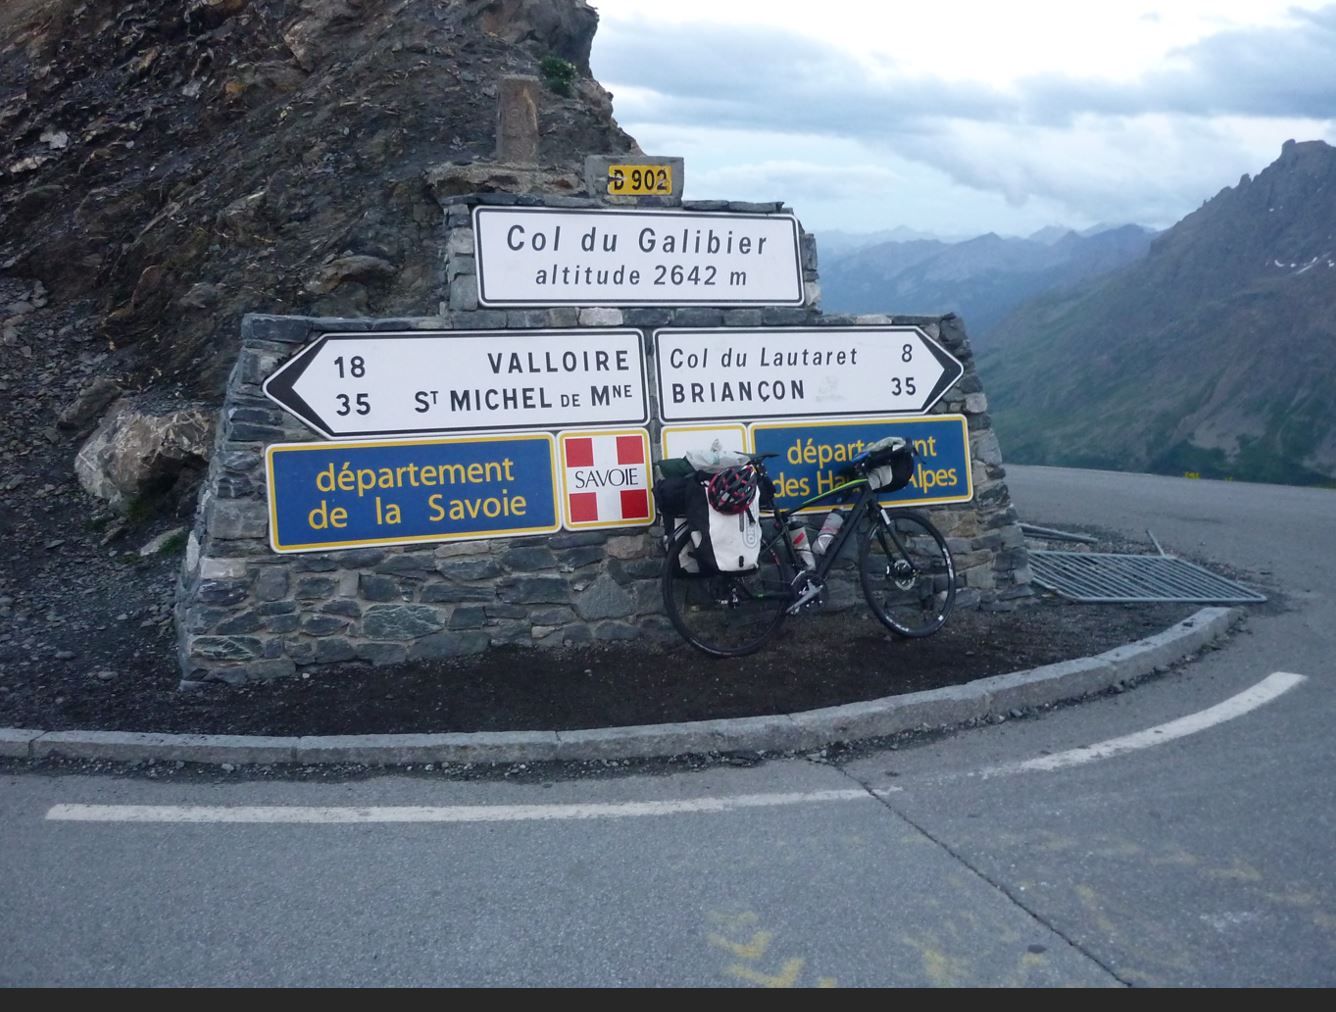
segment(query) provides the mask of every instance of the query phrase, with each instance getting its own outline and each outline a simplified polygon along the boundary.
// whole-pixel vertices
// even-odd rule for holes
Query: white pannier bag
[[[709,513],[710,527],[709,531],[710,543],[716,567],[722,572],[737,572],[755,569],[761,546],[761,525],[756,514],[756,501],[755,496],[744,511],[734,514],[725,514],[710,508]]]

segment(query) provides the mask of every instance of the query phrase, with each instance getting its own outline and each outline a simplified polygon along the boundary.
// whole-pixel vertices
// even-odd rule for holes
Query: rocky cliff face
[[[588,57],[598,15],[581,0],[143,0],[19,0],[0,14],[0,270],[44,283],[54,301],[90,300],[87,324],[115,353],[107,364],[132,383],[173,383],[208,399],[220,393],[243,312],[426,313],[435,309],[439,211],[424,173],[432,163],[490,157],[495,149],[497,81],[506,74],[539,74],[544,58],[566,61],[574,70],[574,87],[542,92],[540,163],[576,166],[586,153],[628,150],[634,143],[612,121],[609,95],[589,76]]]
[[[538,158],[549,179],[579,167],[587,153],[615,153],[635,147],[611,118],[610,96],[589,76],[588,55],[598,15],[578,0],[0,0],[0,711],[12,683],[30,692],[43,666],[97,665],[96,679],[158,663],[175,683],[169,639],[171,588],[180,560],[133,551],[194,508],[193,486],[210,440],[199,422],[213,418],[238,346],[242,313],[431,314],[437,309],[442,214],[434,196],[444,162],[492,158],[497,144],[497,95],[503,76],[555,70],[537,90]],[[99,439],[86,438],[101,417]]]

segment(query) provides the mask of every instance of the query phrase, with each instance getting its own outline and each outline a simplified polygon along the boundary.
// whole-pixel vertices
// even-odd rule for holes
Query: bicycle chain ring
[[[795,576],[791,586],[796,597],[800,597],[810,588],[815,586],[818,591],[798,607],[805,611],[824,606],[826,599],[826,583],[817,580],[808,570],[803,570]]]
[[[891,571],[888,574],[899,590],[906,591],[912,590],[916,582],[916,576],[913,566],[907,561],[903,559],[898,559],[889,567]]]

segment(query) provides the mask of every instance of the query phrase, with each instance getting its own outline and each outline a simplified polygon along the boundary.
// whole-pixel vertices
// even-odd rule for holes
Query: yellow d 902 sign
[[[673,187],[671,165],[610,165],[608,171],[608,194],[613,195],[671,195]]]

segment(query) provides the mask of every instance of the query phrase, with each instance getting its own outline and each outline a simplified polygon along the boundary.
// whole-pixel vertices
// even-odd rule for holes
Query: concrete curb
[[[1018,709],[1078,699],[1186,658],[1220,638],[1245,615],[1243,608],[1206,607],[1161,633],[1093,656],[977,680],[968,684],[786,715],[584,730],[288,737],[19,729],[0,729],[0,757],[22,758],[60,757],[112,761],[183,761],[210,765],[268,763],[400,765],[408,763],[479,764],[601,759],[662,758],[691,753],[800,750],[917,730],[948,727]]]

